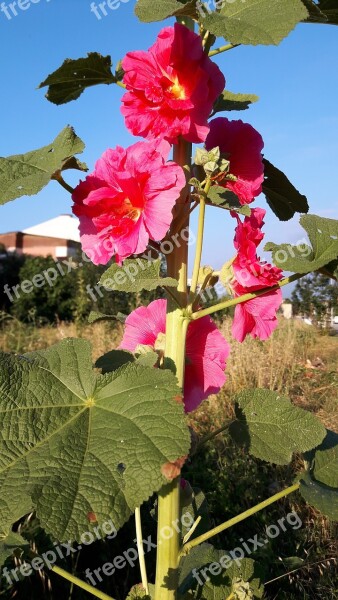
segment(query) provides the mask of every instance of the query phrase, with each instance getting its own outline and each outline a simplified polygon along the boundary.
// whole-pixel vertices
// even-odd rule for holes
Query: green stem
[[[180,521],[180,508],[179,477],[160,490],[158,497],[158,518],[157,551],[155,590],[155,600],[175,600],[177,595],[179,551],[181,539],[180,531],[177,525]],[[165,358],[164,365],[168,368],[175,368],[179,387],[183,390],[185,363],[185,340],[189,321],[185,316],[185,308],[187,304],[187,282],[188,242],[182,240],[180,246],[167,256],[167,268],[168,276],[175,278],[178,282],[176,293],[180,308],[169,295],[167,308]],[[187,184],[180,196],[175,207],[173,229],[174,233],[178,224],[188,227],[190,206],[189,197],[190,188]],[[180,138],[178,142],[174,147],[174,161],[181,166],[191,163],[191,145]],[[172,534],[168,540],[168,526]]]
[[[251,508],[207,532],[184,545],[180,555],[184,556],[187,555],[191,550],[194,547],[206,541],[212,537],[235,525],[269,506],[274,503],[299,489],[300,483],[298,482]]]
[[[201,197],[200,202],[200,206],[197,237],[195,258],[191,283],[190,292],[192,298],[196,292],[201,262],[203,243],[204,230],[205,210],[205,199]]]
[[[197,236],[195,257],[192,278],[190,290],[190,297],[193,297],[195,295],[198,283],[198,280],[201,263],[202,251],[203,247],[204,227],[205,218],[206,198],[209,192],[212,183],[210,177],[206,183],[204,190],[205,196],[200,196],[200,206],[199,215]]]
[[[147,575],[143,543],[142,529],[141,516],[140,508],[138,507],[135,511],[135,518],[136,534],[138,553],[142,585],[147,595],[149,595],[149,591]]]
[[[126,89],[126,85],[121,81],[117,80],[115,81],[116,85],[117,85],[122,88],[125,89]]]
[[[190,316],[192,320],[197,320],[205,316],[210,315],[214,313],[229,307],[235,306],[242,303],[276,290],[292,282],[297,280],[306,275],[306,273],[302,274],[297,273],[289,277],[282,279],[277,285],[260,290],[237,297],[230,300],[224,301],[220,303],[194,313]]]
[[[219,54],[230,50],[239,46],[241,44],[230,44],[219,47],[218,49],[213,50],[209,52],[209,57],[211,57]]]
[[[71,194],[73,194],[74,190],[69,184],[65,182],[62,176],[60,171],[58,171],[58,172],[54,174],[53,179],[57,181],[63,188]]]
[[[73,584],[89,593],[93,596],[98,598],[102,600],[114,600],[110,596],[98,590],[94,587],[86,583],[59,567],[54,565],[51,569],[53,572],[59,575]]]

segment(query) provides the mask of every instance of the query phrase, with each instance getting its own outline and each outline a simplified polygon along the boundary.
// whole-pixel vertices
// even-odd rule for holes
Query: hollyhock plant
[[[219,392],[226,379],[224,372],[226,365],[226,360],[230,351],[229,345],[223,337],[210,317],[206,316],[195,322],[189,323],[186,342],[186,356],[184,394],[184,403],[186,412],[190,412],[198,407],[200,403],[210,395]],[[125,333],[119,348],[134,352],[139,345],[145,345],[159,351],[163,350],[165,338],[166,324],[166,299],[152,301],[147,307],[139,307],[128,316],[125,322]]]
[[[218,183],[236,194],[239,200],[242,205],[251,203],[262,191],[262,185],[264,178],[264,169],[262,151],[264,144],[262,137],[250,124],[245,123],[241,120],[230,121],[228,118],[220,117],[210,121],[210,130],[205,143],[206,149],[209,150],[218,146],[220,149],[221,153],[225,154],[230,163],[229,170],[231,174],[238,178],[234,181],[224,179]]]
[[[93,173],[78,185],[73,192],[73,213],[80,219],[80,234],[83,251],[88,255],[94,264],[106,264],[114,254],[117,261],[121,263],[128,256],[146,251],[149,240],[161,240],[167,232],[172,220],[172,209],[186,181],[183,169],[172,161],[166,162],[170,149],[169,143],[163,141],[159,144],[146,142],[138,142],[126,149],[118,146],[114,149],[108,149],[97,162]]]
[[[261,261],[257,254],[257,248],[264,236],[261,229],[264,224],[264,217],[267,212],[259,207],[251,210],[251,216],[245,218],[243,223],[237,213],[231,213],[239,221],[235,232],[234,245],[237,251],[237,255],[232,265],[235,280],[231,286],[236,297],[265,288],[276,285],[282,277],[282,270],[267,263]],[[282,294],[280,288],[236,306],[232,329],[233,337],[242,343],[249,333],[254,338],[264,340],[268,338],[277,326],[276,312],[282,302]]]
[[[176,142],[179,135],[189,142],[197,143],[205,140],[209,130],[207,121],[215,101],[224,88],[225,84],[224,76],[203,50],[201,38],[181,24],[175,23],[174,27],[167,27],[161,30],[155,43],[146,51],[129,52],[121,62],[125,73],[123,81],[128,91],[122,97],[122,110],[127,128],[132,134],[150,139],[165,138],[171,142]]]

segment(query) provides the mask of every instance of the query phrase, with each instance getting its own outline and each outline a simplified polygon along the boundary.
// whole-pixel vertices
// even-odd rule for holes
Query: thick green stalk
[[[179,550],[181,541],[180,531],[177,525],[180,521],[180,510],[179,477],[163,487],[158,496],[158,517],[157,556],[155,590],[155,600],[175,600],[177,595]],[[185,341],[188,321],[185,316],[185,310],[188,302],[187,281],[188,242],[180,238],[180,244],[167,258],[167,266],[168,276],[174,277],[178,282],[176,297],[179,303],[179,308],[172,297],[168,297],[168,303],[166,329],[165,366],[176,370],[176,375],[180,388],[183,388],[184,380],[185,354]],[[189,186],[187,185],[183,191],[176,205],[172,230],[173,234],[177,233],[177,227],[182,228],[189,226]],[[178,143],[174,148],[174,161],[182,166],[191,164],[191,145],[180,138]],[[167,535],[170,529],[171,536]]]
[[[212,537],[220,533],[229,528],[253,515],[274,503],[299,489],[300,484],[299,482],[285,489],[264,501],[220,525],[205,533],[184,545],[180,555],[187,555],[192,548],[206,541]]]

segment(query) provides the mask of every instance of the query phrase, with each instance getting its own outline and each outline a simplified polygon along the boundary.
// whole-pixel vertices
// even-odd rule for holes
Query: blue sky
[[[149,48],[163,24],[142,24],[133,14],[134,0],[123,2],[117,10],[107,9],[108,14],[100,20],[90,10],[90,0],[37,0],[29,6],[28,0],[24,0],[29,7],[25,10],[17,9],[17,14],[9,20],[4,12],[0,12],[0,45],[2,90],[0,96],[0,155],[5,156],[28,151],[50,143],[65,125],[71,124],[87,146],[82,158],[92,170],[95,161],[107,147],[132,144],[135,140],[125,129],[118,105],[123,90],[115,86],[100,86],[87,90],[78,101],[58,107],[48,102],[44,96],[45,91],[36,89],[39,83],[67,58],[79,58],[91,50],[111,55],[115,64],[128,50]],[[288,174],[289,178],[308,198],[311,212],[325,217],[338,218],[338,112],[337,108],[338,84],[337,56],[338,52],[338,27],[302,24],[277,47],[239,47],[214,59],[225,73],[228,89],[234,92],[256,93],[261,100],[247,111],[231,114],[230,118],[240,118],[249,122],[260,131],[265,142],[265,156]],[[36,197],[19,199],[0,208],[0,232],[20,230],[62,213],[71,213],[70,195],[53,182]],[[233,222],[226,212],[213,208],[207,211],[204,262],[218,268],[232,253]],[[304,236],[296,218],[283,224],[269,212],[266,219],[266,240],[295,242]],[[68,182],[75,184],[78,176],[67,173]],[[255,204],[266,207],[263,196]],[[196,215],[191,224],[195,228]]]

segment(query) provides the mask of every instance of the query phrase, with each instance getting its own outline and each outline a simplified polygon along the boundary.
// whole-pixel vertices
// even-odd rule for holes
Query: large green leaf
[[[324,515],[333,520],[338,521],[338,490],[325,485],[312,478],[309,472],[304,472],[301,477],[300,488],[300,492],[304,499],[311,505],[318,509]]]
[[[111,70],[112,64],[110,56],[103,56],[97,52],[88,53],[87,58],[71,59],[66,59],[60,67],[46,78],[39,86],[39,88],[50,86],[45,96],[50,102],[59,105],[75,100],[81,95],[86,88],[101,84],[111,84],[117,81]]]
[[[241,411],[239,419],[230,426],[230,431],[234,438],[248,447],[249,452],[257,458],[277,464],[288,464],[291,460],[293,453],[310,450],[321,443],[326,434],[326,429],[313,414],[300,408],[293,406],[288,398],[284,397],[273,391],[264,389],[253,389],[241,392],[235,399]]]
[[[267,243],[264,249],[267,251],[272,251],[272,258],[275,265],[285,270],[304,274],[319,270],[338,258],[338,221],[336,220],[319,217],[315,215],[305,215],[300,218],[300,222],[306,231],[312,247],[302,243],[297,246],[292,246],[288,244],[277,245],[272,242]]]
[[[110,266],[101,277],[100,284],[108,290],[114,291],[135,292],[146,290],[153,290],[160,286],[177,287],[177,281],[170,277],[160,277],[161,258],[151,261],[144,259],[138,258],[136,259],[126,259],[123,263],[123,267],[116,264]]]
[[[266,197],[267,202],[270,208],[281,221],[285,221],[289,220],[294,216],[296,212],[303,213],[307,213],[309,208],[306,196],[301,194],[288,179],[284,173],[278,169],[271,163],[267,159],[263,159],[265,179],[263,183],[262,190]]]
[[[10,156],[6,158],[0,157],[0,205],[25,195],[35,195],[53,179],[57,173],[65,169],[72,168],[76,168],[85,171],[87,166],[75,160],[73,155],[82,153],[85,146],[81,139],[77,136],[72,128],[68,126],[61,132],[51,144],[42,148],[23,154]]]
[[[239,111],[248,109],[251,104],[258,101],[259,97],[253,94],[248,94],[234,93],[227,90],[224,90],[218,98],[214,104],[211,117],[212,116],[217,113],[223,111]]]
[[[184,594],[191,589],[192,592],[191,597],[201,600],[223,600],[228,597],[234,592],[236,581],[240,580],[245,583],[252,593],[251,598],[262,598],[263,592],[263,586],[260,580],[260,575],[257,563],[254,560],[247,558],[235,561],[231,553],[216,549],[210,544],[205,543],[192,549],[189,554],[181,559],[179,570],[179,593]],[[218,568],[219,574],[215,575],[209,570],[204,570],[209,566],[215,573]],[[208,579],[206,582],[203,573],[203,571]]]
[[[200,20],[204,28],[211,31],[214,35],[221,36],[233,44],[240,44],[255,45],[262,44],[266,45],[273,44],[279,44],[294,28],[299,22],[307,18],[308,12],[301,0],[245,0],[245,2],[223,2],[220,12],[213,12],[209,15],[207,7],[203,8],[203,3],[199,12],[206,16]]]
[[[136,16],[143,22],[150,22],[161,21],[172,16],[186,16],[195,17],[197,16],[196,9],[196,0],[187,0],[183,1],[173,0],[160,0],[155,3],[151,0],[137,0],[135,11]]]
[[[334,488],[338,488],[338,434],[332,431],[328,431],[326,436],[321,445],[314,451],[314,464],[313,473],[316,480],[326,485]]]
[[[50,348],[24,357],[1,354],[0,387],[1,408],[0,443],[1,454],[0,483],[0,527],[4,529],[13,516],[12,501],[30,495],[42,526],[58,539],[79,539],[82,533],[92,530],[90,515],[94,514],[99,525],[110,520],[118,529],[130,516],[134,510],[165,483],[164,467],[189,453],[190,435],[184,419],[183,406],[174,399],[179,392],[174,375],[168,371],[132,364],[105,375],[97,375],[92,368],[90,342],[68,339]]]

